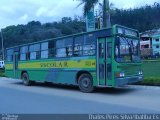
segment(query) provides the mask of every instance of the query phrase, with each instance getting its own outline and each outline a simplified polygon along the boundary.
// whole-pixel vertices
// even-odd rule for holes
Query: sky
[[[74,0],[0,0],[0,28],[5,28],[5,27],[10,25],[27,24],[28,22],[33,20],[42,22],[43,23],[57,21],[61,20],[62,17],[72,17],[77,16],[75,15],[81,16],[83,15],[82,11],[82,7],[77,7],[79,3],[78,1]],[[147,4],[150,5],[155,3],[153,2],[159,2],[159,0],[110,0],[114,5],[114,7],[122,9],[125,9],[139,7]]]

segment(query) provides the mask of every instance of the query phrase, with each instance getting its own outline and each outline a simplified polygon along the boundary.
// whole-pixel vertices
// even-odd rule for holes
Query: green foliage
[[[115,10],[115,14],[111,15],[111,23],[116,24],[114,23],[119,24],[126,26],[137,29],[141,32],[143,32],[147,30],[150,30],[156,28],[160,28],[160,4],[158,3],[153,3],[155,4],[151,6],[147,5],[143,7],[139,8],[125,10],[121,9],[117,9]]]
[[[110,19],[110,15],[111,9],[110,9],[113,5],[114,4],[109,4],[109,0],[103,0],[103,6],[100,2],[100,0],[77,0],[82,2],[79,4],[79,6],[83,4],[83,12],[85,17],[87,14],[91,9],[92,7],[93,9],[95,5],[99,3],[99,4],[101,7],[101,9],[98,14],[101,14],[102,12],[103,16],[103,28],[106,28],[111,27]]]
[[[35,42],[38,41],[48,39],[57,37],[64,36],[81,32],[84,32],[85,30],[85,22],[80,17],[76,17],[72,20],[73,19],[69,17],[65,17],[61,19],[63,20],[59,22],[48,23],[42,24],[38,21],[32,21],[25,25],[9,26],[4,29],[3,28],[4,46],[6,48],[10,47],[27,43]]]
[[[78,6],[82,5],[83,4],[84,4],[83,9],[83,13],[85,17],[87,13],[87,12],[91,10],[90,9],[96,5],[99,1],[100,0],[78,0],[76,1],[81,1],[81,2]]]

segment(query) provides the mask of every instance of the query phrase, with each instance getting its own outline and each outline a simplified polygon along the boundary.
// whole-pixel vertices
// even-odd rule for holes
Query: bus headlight
[[[124,77],[125,76],[124,72],[121,72],[120,75],[120,77]]]
[[[118,72],[117,74],[116,72],[116,77],[124,77],[125,75],[125,73],[123,72]]]
[[[139,75],[142,75],[144,73],[141,71],[139,71]]]

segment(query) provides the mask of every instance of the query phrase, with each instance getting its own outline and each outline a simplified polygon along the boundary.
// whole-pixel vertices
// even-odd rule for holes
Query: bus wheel
[[[23,84],[26,86],[30,86],[31,85],[31,81],[29,79],[29,75],[27,73],[23,73],[22,76]]]
[[[83,74],[79,77],[78,82],[78,84],[81,91],[85,93],[89,93],[94,91],[93,80],[91,76],[92,75],[87,74]]]

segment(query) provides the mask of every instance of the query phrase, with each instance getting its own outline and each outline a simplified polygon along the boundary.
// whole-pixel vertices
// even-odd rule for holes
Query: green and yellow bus
[[[38,42],[30,43],[22,45],[9,48],[6,49],[5,72],[7,77],[15,78],[23,80],[24,85],[28,86],[35,82],[49,82],[57,84],[78,85],[82,92],[92,92],[95,87],[118,87],[144,80],[143,79],[143,76],[140,57],[140,43],[139,34],[137,30],[132,29],[118,25],[114,25],[113,27],[96,31],[83,33],[62,37],[45,40]]]

